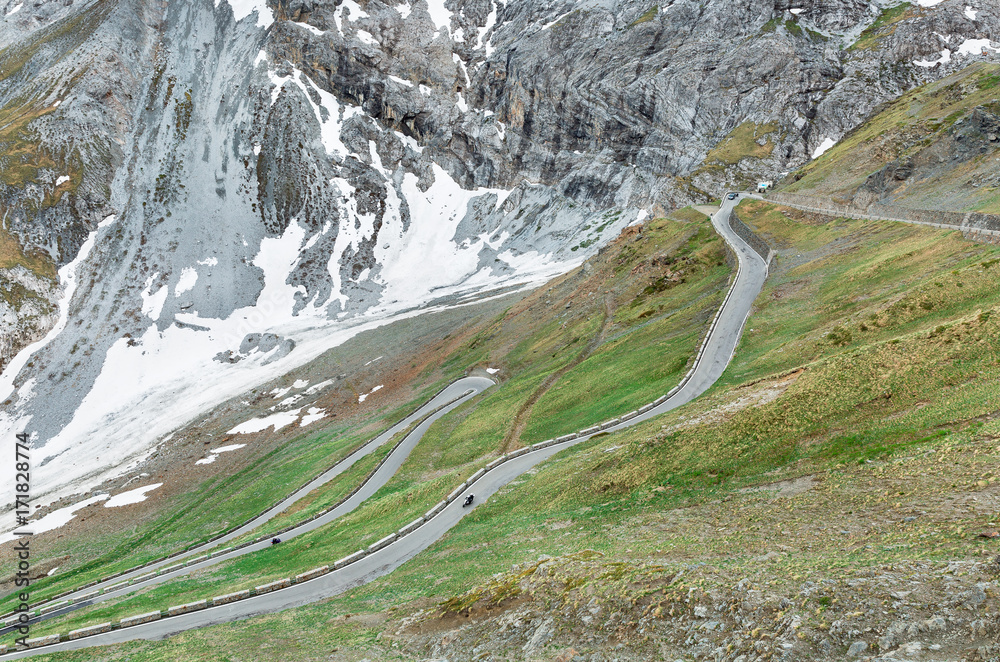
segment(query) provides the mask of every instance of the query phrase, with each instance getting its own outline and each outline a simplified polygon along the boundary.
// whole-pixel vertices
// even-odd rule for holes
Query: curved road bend
[[[316,602],[336,595],[385,575],[415,556],[438,540],[472,508],[462,508],[460,499],[456,499],[439,514],[412,533],[346,567],[315,579],[280,590],[232,603],[81,639],[6,655],[2,659],[16,659],[41,654],[119,643],[139,639],[156,640],[184,631],[283,610]],[[677,393],[659,406],[603,432],[621,430],[687,403],[705,391],[719,378],[731,359],[754,301],[761,289],[767,274],[767,263],[729,227],[729,216],[738,201],[727,201],[712,218],[713,225],[737,254],[740,266],[738,277],[720,313],[715,330],[706,341],[702,358],[691,377]],[[522,455],[500,465],[485,474],[473,487],[479,505],[506,484],[567,447],[586,441],[591,435]],[[422,425],[410,435],[416,444],[428,425]],[[382,468],[401,465],[401,461],[387,462]],[[409,439],[400,449],[400,455],[405,447],[412,448]],[[198,563],[191,568],[204,567]]]
[[[392,477],[432,423],[458,406],[496,384],[492,380],[482,377],[464,377],[452,383],[424,405],[267,511],[221,538],[179,555],[127,573],[97,585],[78,590],[59,599],[67,600],[150,573],[158,568],[177,563],[185,558],[202,553],[239,537],[259,527],[317,488],[329,482],[413,423],[437,408],[442,407],[411,432],[400,446],[357,493],[342,504],[323,516],[281,534],[284,541],[329,523],[353,510],[376,492]],[[105,600],[120,597],[134,591],[172,579],[269,546],[268,540],[180,568],[139,583],[52,611],[31,622],[35,623],[50,619]],[[0,628],[0,634],[12,631],[12,627]]]

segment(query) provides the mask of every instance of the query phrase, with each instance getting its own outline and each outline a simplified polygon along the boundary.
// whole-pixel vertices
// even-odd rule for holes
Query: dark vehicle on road
[[[271,544],[273,545],[277,544],[281,542],[280,538],[279,538],[276,537],[271,540]]]
[[[737,198],[737,193],[732,192],[727,195],[727,199],[729,200],[733,200]]]
[[[467,507],[471,505],[473,503],[474,499],[474,494],[469,494],[466,498],[463,504],[463,507]]]

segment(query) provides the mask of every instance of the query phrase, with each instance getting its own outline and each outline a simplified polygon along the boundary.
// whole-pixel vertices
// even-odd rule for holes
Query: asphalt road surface
[[[437,541],[465,515],[506,484],[560,451],[591,438],[582,436],[570,441],[526,454],[501,464],[487,473],[467,490],[476,493],[475,505],[462,508],[460,497],[448,505],[444,510],[415,531],[352,564],[315,579],[280,590],[236,602],[81,639],[6,655],[1,659],[16,659],[63,650],[71,650],[141,639],[155,640],[188,630],[280,611],[326,599],[386,575]],[[740,266],[738,276],[719,314],[714,330],[704,344],[701,358],[690,377],[674,395],[659,406],[603,432],[621,430],[687,403],[706,391],[722,374],[732,357],[753,304],[767,276],[767,263],[729,227],[729,216],[739,199],[725,202],[712,219],[714,226],[736,253]],[[356,495],[360,499],[352,508],[376,491],[398,468],[433,420],[428,420],[417,428],[382,468],[386,473]],[[481,377],[482,382],[459,381],[449,387],[452,400],[477,384],[480,391],[493,383]],[[316,520],[295,531],[281,534],[286,539],[327,522]],[[288,498],[293,501],[324,481],[322,476]],[[436,406],[433,401],[406,420],[419,420],[419,411],[430,411]],[[471,393],[440,411],[442,415],[476,393]],[[384,434],[390,437],[410,423],[405,421]],[[205,566],[197,564],[178,570],[177,574]],[[276,513],[288,506],[287,500],[270,511]],[[438,397],[448,401],[447,390]],[[331,520],[343,513],[331,512]],[[146,568],[136,574],[150,572]]]

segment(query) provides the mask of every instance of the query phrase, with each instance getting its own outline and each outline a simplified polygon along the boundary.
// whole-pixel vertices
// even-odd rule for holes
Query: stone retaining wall
[[[162,617],[162,613],[159,611],[155,611],[144,614],[123,619],[120,622],[120,628],[128,627],[158,620]]]
[[[770,248],[764,240],[750,230],[750,229],[742,220],[739,216],[735,207],[730,215],[729,223],[734,232],[750,246],[767,264],[770,254]]]
[[[24,642],[27,648],[31,649],[59,643],[61,638],[59,634],[55,634],[47,636],[32,639],[28,639]]]
[[[74,630],[69,632],[68,638],[72,640],[112,631],[112,622],[107,622],[97,625]]]
[[[245,599],[250,597],[250,592],[249,588],[244,590],[235,592],[219,596],[213,597],[211,601],[213,606],[217,606]]]
[[[192,612],[207,608],[208,604],[207,599],[194,602],[169,607],[167,611],[168,616],[175,616]]]
[[[285,578],[260,586],[256,586],[254,590],[257,595],[261,595],[290,586],[291,582],[290,578]]]

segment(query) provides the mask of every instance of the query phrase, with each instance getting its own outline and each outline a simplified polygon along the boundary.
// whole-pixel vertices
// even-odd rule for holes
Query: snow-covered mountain
[[[1000,10],[949,1],[891,12],[883,1],[645,3],[632,0],[368,0],[188,0],[163,3],[150,0],[0,0],[0,202],[3,206],[2,381],[0,428],[34,435],[34,492],[54,496],[94,483],[150,452],[158,441],[199,412],[303,363],[358,331],[437,307],[459,305],[498,288],[527,286],[573,267],[630,224],[688,201],[701,200],[747,178],[776,176],[841,137],[883,100],[980,57],[994,58]],[[986,44],[941,58],[943,44]]]
[[[465,171],[452,175],[437,161],[452,165],[414,131],[389,125],[364,110],[364,94],[334,96],[329,81],[305,74],[284,52],[294,44],[331,33],[338,53],[371,57],[377,49],[356,22],[369,16],[352,2],[337,8],[325,32],[294,21],[278,24],[264,3],[145,3],[102,1],[80,5],[10,42],[29,52],[19,87],[6,80],[8,99],[28,88],[42,142],[63,144],[69,156],[36,174],[43,204],[32,223],[66,217],[68,245],[45,236],[57,257],[73,257],[58,271],[63,285],[57,321],[44,337],[18,354],[5,368],[3,426],[9,432],[26,430],[34,434],[37,494],[95,481],[149,451],[157,440],[201,411],[308,360],[363,329],[438,306],[460,305],[470,294],[543,280],[572,266],[642,213],[626,204],[607,218],[603,208],[577,206],[550,186],[523,181],[483,187]],[[447,57],[450,70],[410,81],[392,74],[378,82],[407,92],[416,112],[446,114],[451,122],[465,121],[500,145],[505,127],[490,112],[470,109],[452,88],[462,80],[463,60]],[[418,8],[407,24],[436,32],[435,17]],[[60,29],[84,16],[88,34]],[[110,194],[103,200],[85,189],[98,187],[102,176]],[[22,15],[23,8],[7,15],[7,23]],[[90,169],[92,159],[107,167]]]

